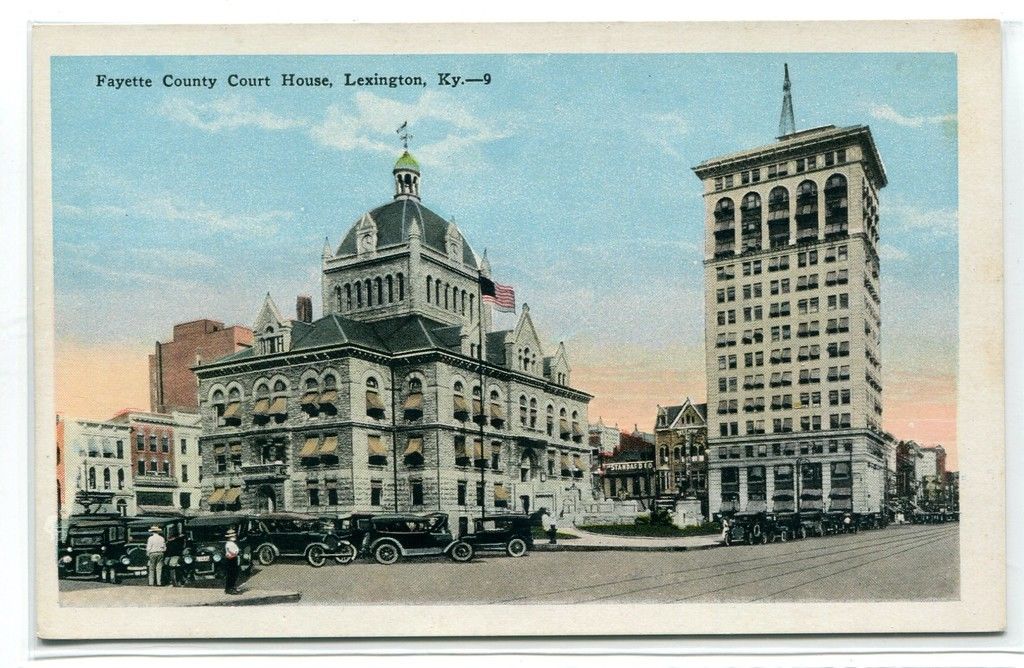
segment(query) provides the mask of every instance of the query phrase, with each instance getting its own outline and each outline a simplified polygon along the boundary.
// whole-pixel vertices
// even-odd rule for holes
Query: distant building
[[[681,498],[698,498],[701,502],[701,513],[708,517],[707,468],[707,404],[695,404],[688,398],[681,405],[658,407],[655,428],[655,441],[660,494]]]
[[[73,420],[59,420],[58,436],[63,431],[63,446],[57,445],[64,452],[59,458],[59,466],[63,468],[63,484],[59,487],[62,494],[60,506],[63,517],[86,512],[118,512],[124,515],[135,515],[136,509],[129,446],[130,429],[127,425],[108,422]]]
[[[645,504],[652,501],[655,494],[655,465],[654,460],[655,448],[654,444],[635,434],[620,433],[618,446],[611,456],[604,459],[599,470],[601,478],[601,489],[606,499],[637,500]]]
[[[898,441],[896,448],[896,496],[904,509],[908,510],[916,505],[919,487],[918,472],[919,461],[922,457],[920,445],[913,441]]]
[[[242,326],[225,327],[222,322],[205,319],[174,325],[172,341],[166,342],[156,342],[154,353],[149,356],[150,394],[150,410],[156,413],[169,413],[176,410],[194,412],[198,409],[197,389],[199,384],[192,368],[199,364],[211,362],[252,345],[253,337],[251,330]]]
[[[920,449],[921,458],[919,462],[917,473],[919,484],[919,505],[931,510],[937,509],[943,505],[945,498],[946,466],[946,454],[944,448],[940,445],[929,447],[924,447]]]
[[[945,475],[945,506],[947,510],[954,511],[959,511],[959,471],[947,471]]]
[[[590,445],[597,455],[595,462],[599,461],[599,458],[612,456],[619,444],[620,432],[617,426],[607,426],[600,420],[595,424],[590,424],[588,429]]]

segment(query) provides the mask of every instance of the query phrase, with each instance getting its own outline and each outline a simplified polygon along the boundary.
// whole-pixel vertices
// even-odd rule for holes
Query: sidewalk
[[[631,537],[600,534],[583,531],[575,527],[559,527],[559,533],[572,534],[578,538],[561,540],[555,545],[551,545],[542,539],[535,539],[533,551],[684,551],[708,549],[722,545],[720,534],[701,536],[660,538],[656,537]]]
[[[220,588],[160,587],[105,585],[90,588],[59,592],[60,605],[64,607],[177,607],[261,605],[300,601],[301,594],[297,592],[251,589],[244,589],[240,595],[227,595]]]

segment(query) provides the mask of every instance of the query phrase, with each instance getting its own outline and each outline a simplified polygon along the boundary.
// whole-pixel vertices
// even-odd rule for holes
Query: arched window
[[[734,203],[732,199],[727,197],[719,200],[716,204],[714,212],[716,223],[729,223],[729,227],[735,220],[735,214]]]
[[[464,384],[460,381],[456,381],[453,385],[453,417],[460,422],[465,422],[469,417],[469,407],[464,394]]]
[[[482,424],[487,420],[484,411],[481,389],[479,386],[474,386],[472,390],[473,400],[473,421],[479,424]]]
[[[423,416],[423,405],[422,382],[418,377],[412,377],[408,380],[407,387],[407,394],[402,406],[405,420],[416,420]]]
[[[475,295],[471,294],[469,296],[469,315],[471,321],[474,317],[474,309]]]
[[[848,216],[848,193],[847,180],[842,174],[834,174],[826,180],[824,192],[825,196],[825,237],[833,237],[847,234]]]
[[[521,395],[519,399],[520,416],[520,420],[521,426],[526,427],[528,424],[528,401],[526,395]]]
[[[383,282],[380,277],[375,277],[376,297],[376,302],[378,306],[384,304],[384,299]]]
[[[403,301],[405,288],[404,287],[404,277],[402,273],[398,273],[396,276],[397,280],[398,298],[399,301]]]
[[[389,274],[386,278],[387,290],[387,299],[388,303],[393,303],[395,300],[393,277]]]
[[[335,286],[335,299],[336,307],[339,312],[344,312],[344,302],[342,296],[342,286]]]
[[[337,381],[336,377],[332,372],[324,376],[324,390],[335,390],[337,387]]]
[[[353,308],[353,301],[352,288],[351,284],[345,284],[344,288],[345,288],[346,311],[351,311]]]
[[[577,442],[582,442],[583,434],[579,421],[579,415],[577,411],[573,411],[571,415],[572,425],[571,423],[572,439]]]
[[[531,429],[537,429],[538,409],[538,403],[536,398],[531,398],[529,405],[529,425]]]
[[[501,404],[500,393],[496,390],[492,390],[490,393],[490,419],[492,426],[499,428],[504,424],[504,412]]]
[[[374,304],[373,299],[373,287],[371,279],[368,278],[364,280],[364,287],[366,298],[366,306],[371,308]]]
[[[769,243],[771,248],[782,248],[789,244],[790,199],[788,190],[780,185],[770,190],[768,202]]]
[[[240,391],[237,387],[234,387],[229,390],[228,399],[229,403],[234,403],[239,402],[241,398]]]
[[[266,383],[261,383],[257,385],[254,391],[254,395],[257,399],[269,397],[269,389]]]
[[[117,490],[123,490],[125,481],[125,473],[123,469],[119,469],[117,472]]]
[[[439,279],[435,279],[434,285],[434,289],[435,303],[438,307],[442,304],[441,299],[442,281]]]
[[[444,286],[444,300],[443,305],[446,310],[450,308],[449,300],[450,288],[449,284],[445,283]]]
[[[287,388],[286,384],[283,380],[279,379],[273,384],[273,389],[274,393],[286,392]]]
[[[722,198],[717,202],[714,210],[715,224],[715,253],[717,257],[730,256],[735,253],[735,211],[733,201],[729,198]]]
[[[753,252],[761,250],[762,218],[762,205],[760,196],[753,191],[744,196],[741,205],[741,235],[743,252]]]
[[[125,499],[117,499],[116,506],[118,514],[122,516],[122,517],[127,516],[127,503]]]
[[[549,404],[546,410],[546,432],[548,436],[552,436],[554,432],[554,409],[553,405]]]
[[[88,487],[91,489],[95,489],[96,485],[96,471],[94,467],[90,467],[88,473]]]
[[[410,393],[422,393],[422,381],[418,378],[414,377],[409,380],[408,388]]]
[[[356,302],[357,308],[362,308],[363,304],[362,289],[362,283],[358,281],[353,285],[355,285],[356,297]]]
[[[463,316],[466,315],[467,303],[467,298],[468,294],[464,289],[461,294],[461,313]]]
[[[432,303],[432,287],[433,281],[432,277],[428,275],[426,278],[426,295],[427,303]]]
[[[529,370],[530,364],[530,358],[531,354],[529,348],[523,348],[523,355],[521,363],[522,369],[525,371]]]
[[[571,434],[571,428],[567,418],[567,411],[564,407],[559,410],[559,429],[560,437],[564,440],[568,440]]]
[[[369,377],[366,381],[366,390],[365,394],[366,404],[366,414],[376,419],[382,419],[385,415],[385,408],[378,391],[379,387],[377,379],[373,377]]]
[[[103,486],[104,490],[109,490],[111,487],[111,473],[109,468],[104,468],[103,473]]]
[[[818,215],[817,186],[812,180],[805,180],[798,185],[795,216],[797,224],[796,237],[797,243],[816,240],[818,233]]]

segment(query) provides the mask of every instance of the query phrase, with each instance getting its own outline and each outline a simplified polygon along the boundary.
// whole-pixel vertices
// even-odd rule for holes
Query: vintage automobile
[[[339,538],[348,542],[356,547],[357,556],[361,555],[365,537],[370,527],[370,519],[375,515],[368,513],[356,513],[345,517],[325,516],[321,520],[329,523],[333,527],[333,531]],[[348,561],[339,561],[339,563],[348,563]]]
[[[63,578],[93,578],[116,584],[118,577],[116,565],[125,553],[126,537],[126,519],[118,514],[88,514],[69,517],[66,543],[59,549],[58,566],[58,577]]]
[[[503,514],[474,520],[474,532],[464,536],[462,540],[471,545],[475,550],[486,551],[502,551],[512,557],[522,557],[533,547],[532,520],[530,516],[523,514]]]
[[[786,512],[769,513],[767,519],[769,520],[766,528],[770,529],[773,539],[782,542],[786,542],[791,539],[801,539],[805,538],[809,535],[808,528],[802,520],[801,514],[791,511],[784,511]]]
[[[842,533],[857,533],[859,528],[859,521],[857,516],[853,513],[849,511],[828,511],[823,513],[822,522],[824,535],[832,535]]]
[[[257,548],[255,555],[259,565],[268,566],[280,557],[302,557],[313,567],[322,567],[330,557],[341,563],[349,563],[356,557],[356,547],[350,542],[336,533],[334,522],[324,518],[296,513],[271,513],[258,516],[266,530],[266,542]]]
[[[183,554],[183,563],[192,568],[195,578],[210,579],[218,579],[224,577],[223,564],[223,556],[226,532],[232,528],[236,533],[235,543],[239,546],[239,570],[243,575],[251,572],[253,565],[253,557],[262,547],[269,544],[266,529],[258,518],[245,515],[225,514],[220,513],[193,518],[187,522],[186,533],[187,544]]]
[[[403,557],[410,557],[444,555],[457,562],[469,562],[474,554],[474,547],[463,540],[456,540],[448,529],[448,515],[443,513],[433,513],[426,515],[404,514],[393,514],[377,515],[369,519],[369,527],[364,537],[361,552],[372,556],[378,563],[386,565],[393,564]]]
[[[115,572],[122,577],[148,577],[148,557],[146,549],[151,527],[158,526],[166,542],[163,571],[163,583],[186,584],[190,579],[191,565],[186,567],[182,557],[186,547],[185,520],[184,516],[149,516],[132,518],[127,523],[127,539],[124,554],[115,565]]]
[[[762,511],[740,511],[722,519],[723,527],[723,539],[726,545],[731,545],[735,543],[758,544],[765,544],[771,539],[774,522],[769,518],[767,513]]]

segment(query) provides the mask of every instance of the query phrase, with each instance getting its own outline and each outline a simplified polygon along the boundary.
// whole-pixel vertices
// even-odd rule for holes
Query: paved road
[[[440,559],[410,559],[388,567],[362,561],[345,566],[331,565],[316,570],[297,562],[275,564],[250,578],[248,586],[266,589],[301,591],[301,604],[398,603],[573,603],[860,600],[947,600],[959,597],[959,524],[896,526],[883,530],[759,546],[738,546],[688,552],[588,552],[534,553],[519,559],[483,554],[467,565]]]

